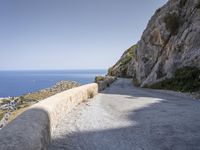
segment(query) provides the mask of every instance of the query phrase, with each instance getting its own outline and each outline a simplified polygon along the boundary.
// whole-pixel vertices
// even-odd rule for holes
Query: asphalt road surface
[[[132,81],[128,79],[118,79],[112,86],[96,96],[91,100],[76,107],[73,111],[62,118],[60,123],[57,128],[53,133],[52,137],[52,141],[49,147],[50,150],[200,150],[200,101],[191,98],[185,95],[174,92],[162,91],[137,88],[132,85]]]

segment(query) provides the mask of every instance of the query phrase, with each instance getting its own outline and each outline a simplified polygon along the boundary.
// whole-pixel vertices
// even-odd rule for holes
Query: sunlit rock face
[[[200,68],[200,0],[169,0],[165,5],[157,10],[150,20],[140,40],[137,44],[137,48],[131,61],[129,62],[127,70],[127,74],[132,76],[137,83],[141,86],[149,85],[167,78],[169,78],[172,76],[176,69],[186,66],[195,66]]]

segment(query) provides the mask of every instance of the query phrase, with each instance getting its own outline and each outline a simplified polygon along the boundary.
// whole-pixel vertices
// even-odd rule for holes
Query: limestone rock
[[[176,69],[187,66],[194,66],[200,68],[200,4],[200,0],[169,0],[165,5],[157,10],[150,20],[145,30],[144,31],[140,41],[137,43],[137,47],[134,56],[131,61],[127,64],[128,68],[127,69],[126,75],[131,75],[138,82],[141,87],[152,84],[165,79],[172,77]],[[118,69],[119,71],[124,69]],[[117,73],[117,75],[121,73]]]

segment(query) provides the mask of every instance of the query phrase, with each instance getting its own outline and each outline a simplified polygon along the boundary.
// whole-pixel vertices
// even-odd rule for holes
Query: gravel
[[[52,135],[52,141],[48,148],[51,150],[200,150],[200,101],[193,99],[186,95],[173,92],[168,92],[148,89],[144,89],[133,87],[131,79],[118,79],[111,87],[105,90],[89,101],[79,105],[70,113],[63,117],[57,128]]]

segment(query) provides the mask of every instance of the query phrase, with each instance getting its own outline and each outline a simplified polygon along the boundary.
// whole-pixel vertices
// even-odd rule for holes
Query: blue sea
[[[62,80],[66,80],[75,81],[79,82],[81,84],[85,84],[93,82],[96,75],[104,75],[106,74],[106,70],[63,70],[61,71],[0,71],[0,97],[19,96],[28,93],[37,91],[46,88],[50,87],[54,85],[58,82]]]

